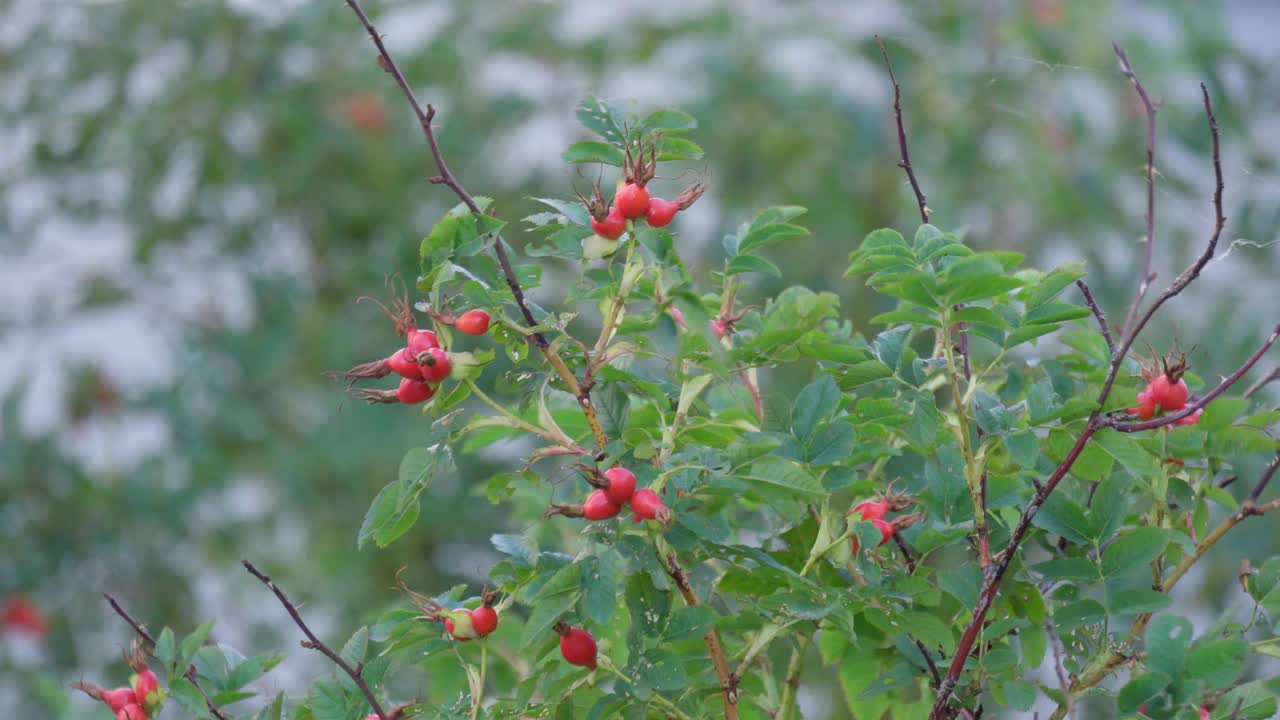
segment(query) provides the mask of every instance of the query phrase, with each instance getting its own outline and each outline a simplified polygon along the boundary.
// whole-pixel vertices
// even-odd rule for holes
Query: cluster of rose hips
[[[585,477],[595,488],[581,505],[552,505],[544,513],[544,517],[560,516],[584,518],[593,521],[607,520],[620,515],[623,505],[629,505],[634,523],[648,519],[656,520],[665,525],[669,525],[672,519],[671,511],[656,492],[649,488],[638,489],[635,475],[629,470],[620,466],[612,468],[602,473],[587,466],[579,466]]]
[[[158,676],[147,667],[144,655],[139,645],[135,644],[131,652],[126,655],[126,660],[134,671],[128,687],[119,687],[108,690],[89,683],[80,682],[73,686],[93,698],[106,704],[119,720],[146,720],[150,717],[158,717],[166,699],[166,694],[159,686]]]
[[[591,217],[590,224],[594,234],[606,240],[617,240],[625,232],[627,222],[643,218],[652,227],[664,227],[670,223],[678,212],[686,209],[696,202],[705,191],[705,185],[697,183],[683,191],[674,201],[652,196],[646,186],[655,174],[660,137],[656,139],[634,156],[628,146],[623,165],[623,179],[614,196],[612,203],[605,203],[598,186],[594,188],[592,198],[580,196]]]
[[[894,492],[891,485],[889,489],[877,499],[864,501],[857,504],[849,511],[849,515],[858,515],[861,520],[872,523],[881,533],[881,540],[878,546],[883,546],[899,531],[911,526],[922,517],[921,513],[910,513],[886,520],[888,513],[904,510],[914,504],[914,500]],[[856,555],[860,548],[858,537],[854,535],[850,540],[853,551]]]
[[[385,403],[418,404],[433,398],[436,385],[446,379],[452,373],[452,363],[449,353],[440,347],[436,332],[418,329],[407,309],[407,304],[396,317],[398,327],[406,338],[406,344],[387,358],[356,366],[342,375],[349,380],[380,378],[393,373],[402,378],[396,390],[362,390],[358,396],[371,403]],[[449,323],[466,335],[482,335],[488,331],[492,319],[487,311],[477,309],[468,311],[459,316],[435,315],[437,320]]]
[[[1142,379],[1147,381],[1146,388],[1137,395],[1138,405],[1127,409],[1129,414],[1138,416],[1142,420],[1148,420],[1160,414],[1180,411],[1185,408],[1189,398],[1189,391],[1183,376],[1187,367],[1185,353],[1176,358],[1172,355],[1168,358],[1154,358],[1154,352],[1152,365],[1143,368]],[[1177,420],[1174,424],[1180,426],[1189,426],[1197,424],[1203,412],[1203,408],[1192,414]]]

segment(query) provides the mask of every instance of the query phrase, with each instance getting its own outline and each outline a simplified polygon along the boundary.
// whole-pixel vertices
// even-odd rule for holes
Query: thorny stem
[[[929,209],[926,203],[926,197],[916,177],[910,161],[906,134],[901,107],[901,89],[894,74],[883,40],[877,34],[876,39],[879,46],[894,89],[894,110],[896,121],[901,160],[897,165],[905,171],[915,196],[923,223],[929,223]]]
[[[1156,116],[1157,110],[1146,89],[1137,77],[1130,63],[1126,51],[1118,45],[1113,44],[1113,49],[1119,60],[1123,74],[1133,83],[1145,109],[1147,129],[1146,160],[1147,208],[1145,218],[1144,258],[1142,274],[1136,295],[1125,319],[1121,334],[1131,339],[1136,337],[1138,328],[1134,328],[1134,321],[1150,287],[1156,276],[1151,270],[1154,239],[1154,160],[1156,133]]]
[[[247,571],[272,591],[307,639],[301,642],[302,647],[318,651],[325,655],[349,677],[362,692],[375,714],[382,720],[389,720],[389,716],[384,710],[362,675],[363,662],[353,667],[336,652],[317,637],[302,618],[296,606],[289,599],[286,593],[273,582],[270,577],[261,572],[249,560],[241,560]]]
[[[738,695],[737,691],[738,679],[730,671],[725,653],[716,630],[713,626],[704,636],[711,660],[721,686],[726,720],[738,720]],[[687,606],[691,607],[701,604],[688,581],[687,576],[679,564],[674,553],[668,553],[665,559],[665,566],[668,574],[676,584]]]
[[[445,161],[431,122],[434,116],[434,108],[428,104],[425,109],[412,90],[400,69],[391,56],[382,39],[357,0],[345,0],[361,22],[379,52],[379,65],[394,78],[417,118],[429,146],[438,174],[429,180],[433,183],[448,186],[473,213],[482,213],[482,208],[452,173]],[[554,347],[541,332],[535,331],[528,335],[529,342],[537,347],[556,371],[570,393],[574,395],[601,451],[609,441],[589,396],[589,389],[582,386]],[[494,249],[507,284],[527,326],[534,329],[538,324],[532,313],[513,268],[503,239],[495,234]]]
[[[1116,356],[1116,346],[1107,320],[1104,313],[1096,302],[1088,285],[1082,279],[1075,281],[1088,305],[1093,313],[1098,323],[1100,332],[1103,336],[1108,348],[1111,357]]]
[[[127,612],[114,596],[104,591],[102,594],[114,612],[125,621],[153,652],[156,645],[155,638],[146,630],[144,626]],[[211,715],[219,720],[230,720],[210,698],[198,681],[194,665],[189,665],[182,675],[194,686],[199,693]]]
[[[950,338],[946,337],[943,343],[943,349],[954,408],[957,416],[957,438],[960,444],[965,466],[965,479],[973,505],[975,528],[978,539],[980,561],[984,574],[988,573],[992,563],[989,541],[989,535],[986,523],[986,502],[981,479],[982,469],[975,455],[970,436],[968,415],[966,409],[965,399],[960,389],[960,372]],[[951,327],[949,313],[943,320],[944,328]]]

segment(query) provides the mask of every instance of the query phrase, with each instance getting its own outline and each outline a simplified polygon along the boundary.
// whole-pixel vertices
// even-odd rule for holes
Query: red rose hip
[[[387,358],[387,366],[395,373],[403,378],[418,380],[423,380],[422,372],[420,367],[413,357],[408,347],[399,350],[391,356]]]
[[[648,191],[644,186],[631,182],[626,182],[617,192],[614,199],[614,205],[626,219],[635,219],[645,216],[648,210],[650,197]]]
[[[883,520],[889,509],[888,503],[881,501],[864,501],[853,507],[849,514],[853,514],[857,513],[864,521]]]
[[[630,501],[630,507],[634,515],[632,521],[639,522],[645,519],[654,519],[664,524],[668,524],[671,519],[671,511],[665,505],[657,493],[648,488],[635,491]]]
[[[448,353],[439,348],[432,348],[417,356],[417,362],[423,380],[429,382],[439,382],[445,379],[450,375],[452,367]]]
[[[147,669],[140,672],[134,685],[134,692],[136,700],[139,704],[147,704],[147,700],[150,695],[158,690],[159,687],[158,678],[153,671]]]
[[[476,309],[468,311],[464,313],[456,319],[454,324],[457,329],[465,334],[476,336],[482,335],[488,331],[491,319],[489,313],[483,310]]]
[[[477,635],[484,637],[492,633],[497,628],[499,620],[496,610],[492,607],[485,605],[471,611],[470,613],[473,627]]]
[[[597,664],[597,644],[595,638],[586,630],[561,623],[556,626],[556,631],[561,634],[560,645],[562,655],[566,661],[573,665],[585,667],[595,671]]]
[[[434,390],[426,382],[404,378],[401,382],[396,392],[396,398],[400,403],[407,404],[418,404],[429,400],[434,394]]]
[[[130,704],[137,704],[137,698],[133,689],[126,687],[120,687],[110,690],[103,691],[102,695],[102,699],[113,712],[118,712]]]
[[[119,710],[116,714],[117,720],[147,720],[146,712],[137,704],[130,703]]]
[[[661,198],[651,197],[648,204],[645,216],[648,224],[653,227],[663,227],[669,224],[679,210],[679,203],[662,199]]]
[[[606,491],[597,489],[590,494],[582,507],[583,517],[589,520],[595,521],[609,519],[617,516],[621,509],[620,504],[613,503],[606,494]]]
[[[598,235],[607,239],[614,240],[618,239],[625,230],[626,219],[621,212],[616,206],[610,208],[609,212],[604,220],[598,220],[592,216],[590,223],[592,230]]]
[[[415,357],[419,354],[433,348],[439,348],[438,336],[433,331],[427,330],[415,330],[409,330],[408,338],[406,346],[409,351],[410,357]]]
[[[622,467],[615,467],[605,472],[604,476],[608,483],[604,491],[610,502],[619,505],[630,501],[635,492],[636,486],[636,477],[631,471]]]

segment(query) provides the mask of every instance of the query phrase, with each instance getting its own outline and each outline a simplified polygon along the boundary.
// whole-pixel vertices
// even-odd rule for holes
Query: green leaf
[[[674,132],[686,132],[697,128],[698,124],[696,119],[688,113],[669,109],[664,109],[653,112],[640,123],[639,128],[641,132],[661,131],[669,133]]]
[[[761,257],[752,255],[736,255],[729,262],[726,271],[726,275],[735,275],[755,272],[775,277],[783,277],[780,269],[773,263]]]
[[[647,573],[635,573],[628,580],[625,591],[627,603],[633,623],[637,623],[646,636],[659,636],[665,628],[672,601],[671,594],[656,587]]]
[[[818,467],[834,464],[848,457],[853,453],[856,443],[856,432],[850,423],[842,421],[836,421],[828,424],[811,439],[807,446],[807,456],[809,464]]]
[[[1139,527],[1122,536],[1110,545],[1102,555],[1102,567],[1104,575],[1109,578],[1117,576],[1149,564],[1163,552],[1169,541],[1167,534],[1161,528]]]
[[[579,605],[584,617],[591,622],[600,625],[607,625],[612,621],[617,608],[617,596],[621,580],[625,571],[625,563],[615,551],[606,550],[595,556],[586,557],[579,563],[583,592]]]
[[[1057,296],[1067,287],[1085,275],[1084,262],[1074,262],[1062,265],[1043,278],[1030,293],[1026,304],[1028,308],[1034,308],[1041,305]]]
[[[1061,405],[1061,399],[1054,390],[1052,382],[1046,377],[1038,380],[1033,384],[1027,395],[1027,406],[1030,424],[1038,425],[1053,419]]]
[[[1050,495],[1033,519],[1034,525],[1076,543],[1087,543],[1090,526],[1080,506],[1067,498],[1059,491]]]
[[[703,148],[694,142],[684,138],[667,136],[662,138],[658,159],[663,162],[683,160],[694,160],[702,158],[704,154]]]
[[[1145,635],[1145,641],[1147,653],[1147,666],[1173,677],[1182,675],[1184,661],[1188,647],[1191,641],[1192,627],[1188,621],[1178,616],[1169,614],[1161,614],[1153,619],[1148,626]]]
[[[403,490],[399,481],[388,484],[378,493],[366,514],[358,535],[358,547],[363,548],[366,542],[371,539],[380,547],[385,547],[409,530],[416,521],[420,510],[419,503],[415,495],[410,501]]]
[[[205,644],[214,625],[214,621],[209,621],[201,625],[181,642],[180,650],[176,666],[180,673],[189,665],[199,649]]]
[[[785,223],[774,223],[750,230],[739,242],[738,250],[739,254],[748,254],[786,238],[804,236],[808,235],[809,231],[801,226]]]
[[[170,628],[164,627],[157,639],[154,651],[154,656],[167,667],[172,667],[176,658],[176,640],[173,632]]]
[[[688,682],[683,666],[678,656],[667,650],[653,648],[647,650],[635,665],[635,670],[637,678],[642,684],[662,692],[674,692],[684,689]]]
[[[237,690],[260,678],[284,660],[287,656],[282,652],[269,652],[254,656],[236,664],[229,674],[225,690]]]
[[[1243,663],[1249,652],[1249,643],[1238,639],[1223,639],[1200,644],[1193,648],[1187,657],[1186,672],[1189,677],[1199,679],[1214,688],[1220,688],[1231,682],[1243,669]]]
[[[801,466],[793,462],[777,456],[767,456],[754,462],[746,479],[766,486],[783,490],[798,496],[802,499],[811,499],[820,497],[826,493],[821,484]]]
[[[1045,580],[1096,580],[1100,578],[1097,566],[1088,559],[1080,557],[1068,557],[1051,560],[1032,566],[1032,570],[1042,575]]]
[[[999,314],[985,307],[969,306],[951,314],[953,321],[966,323],[970,325],[983,326],[999,329],[1009,329],[1009,323]]]
[[[893,376],[893,369],[878,360],[866,360],[847,367],[840,376],[839,383],[842,389],[848,390]]]
[[[1009,412],[995,395],[982,388],[978,388],[975,392],[972,402],[975,419],[981,429],[989,435],[1004,435],[1009,431],[1012,425],[1012,418]]]
[[[1094,624],[1102,621],[1106,616],[1106,610],[1098,601],[1091,599],[1083,599],[1070,604],[1054,612],[1054,620],[1058,627],[1064,631],[1083,625]]]
[[[510,557],[518,565],[525,568],[534,568],[538,552],[536,543],[530,538],[524,535],[502,534],[495,534],[490,537],[490,542],[496,550]]]
[[[1028,311],[1023,319],[1023,325],[1041,325],[1058,324],[1066,321],[1089,316],[1092,312],[1087,308],[1054,301],[1034,308]]]
[[[824,374],[801,390],[796,398],[793,418],[791,428],[796,437],[803,441],[808,439],[819,424],[833,417],[839,407],[842,395],[834,379],[829,375]]]
[[[703,605],[682,607],[672,613],[664,634],[665,639],[672,642],[704,636],[710,629],[715,619],[715,613],[709,608]]]
[[[181,706],[184,711],[193,715],[198,718],[209,718],[210,714],[201,694],[191,681],[184,677],[180,677],[169,683],[167,690],[169,695]]]
[[[1171,600],[1168,595],[1151,589],[1137,589],[1116,593],[1110,600],[1110,612],[1115,615],[1131,615],[1160,612],[1170,606]]]
[[[345,692],[338,684],[331,681],[321,680],[314,683],[311,688],[309,697],[312,711],[315,720],[351,720],[347,705]]]
[[[581,141],[573,144],[563,153],[562,158],[565,162],[573,164],[588,163],[599,163],[619,167],[624,163],[624,152],[618,147],[609,143],[597,141]]]
[[[1118,697],[1119,710],[1125,713],[1135,713],[1139,707],[1157,696],[1169,685],[1172,680],[1170,676],[1162,673],[1146,673],[1135,677],[1120,690]]]
[[[610,142],[620,146],[627,141],[622,127],[626,120],[626,111],[620,104],[610,103],[592,96],[587,96],[580,104],[576,114],[581,124]]]
[[[545,637],[555,623],[563,617],[576,603],[581,590],[579,569],[572,565],[567,565],[559,569],[542,589],[532,604],[532,610],[525,626],[520,645],[521,650],[528,648]]]
[[[369,637],[369,630],[368,626],[362,626],[352,635],[344,645],[339,655],[351,665],[354,666],[364,662],[367,652]]]
[[[1131,475],[1145,480],[1160,475],[1160,465],[1156,457],[1144,447],[1135,435],[1103,430],[1095,435],[1093,442],[1122,465]]]

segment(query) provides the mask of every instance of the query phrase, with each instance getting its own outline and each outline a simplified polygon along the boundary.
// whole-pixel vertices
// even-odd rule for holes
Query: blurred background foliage
[[[313,625],[333,638],[396,601],[392,576],[404,565],[415,588],[481,583],[495,559],[488,535],[528,527],[532,515],[484,499],[485,479],[521,462],[519,446],[468,458],[430,490],[417,528],[386,550],[355,548],[364,508],[428,427],[411,409],[359,406],[323,373],[387,355],[395,345],[390,324],[362,296],[386,298],[385,274],[414,275],[419,240],[454,199],[425,181],[433,172],[418,128],[349,11],[339,0],[0,0],[0,599],[26,595],[48,618],[47,635],[0,630],[0,705],[52,718],[86,716],[89,701],[64,690],[73,679],[124,680],[118,654],[129,636],[96,593],[108,589],[148,623],[188,629],[216,617],[215,637],[247,651],[296,646],[293,629],[237,562],[252,557],[306,603]],[[421,97],[437,106],[440,135],[455,173],[512,221],[537,210],[529,196],[566,196],[595,178],[562,163],[558,154],[579,135],[573,108],[586,93],[692,112],[707,157],[662,184],[669,191],[708,176],[712,190],[681,220],[681,240],[703,270],[719,263],[719,238],[765,204],[807,205],[813,237],[772,252],[786,279],[757,286],[758,298],[793,283],[838,292],[856,325],[886,308],[840,273],[858,238],[879,226],[915,227],[915,205],[898,167],[888,84],[873,36],[885,37],[901,83],[913,158],[938,226],[961,229],[976,248],[1021,250],[1040,268],[1083,257],[1103,306],[1118,319],[1137,280],[1144,198],[1141,107],[1115,64],[1110,42],[1123,43],[1160,106],[1157,270],[1167,281],[1199,251],[1212,226],[1209,140],[1197,83],[1207,83],[1221,123],[1230,248],[1147,336],[1158,348],[1179,337],[1200,375],[1213,378],[1253,348],[1280,303],[1277,271],[1280,182],[1280,5],[1263,2],[952,1],[876,2],[749,0],[368,0],[367,7]],[[1278,539],[1263,523],[1241,529],[1181,599],[1204,620],[1220,613],[1242,549]],[[298,688],[319,666],[297,652],[267,679],[268,688]],[[836,689],[806,688],[807,717],[845,717]],[[764,374],[765,392],[786,392],[806,377]],[[541,297],[552,298],[573,268],[550,267]]]

